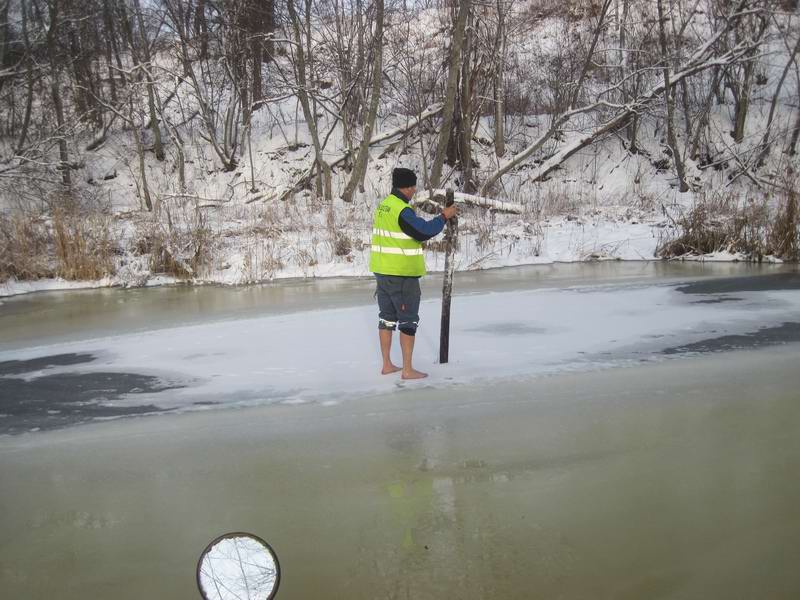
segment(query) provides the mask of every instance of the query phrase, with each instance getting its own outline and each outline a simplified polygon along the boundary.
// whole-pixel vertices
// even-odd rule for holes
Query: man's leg
[[[402,379],[419,379],[427,377],[427,373],[421,372],[413,368],[413,352],[416,332],[419,320],[418,314],[421,295],[419,283],[419,278],[403,278],[402,291],[398,313],[398,327],[400,331],[400,342],[403,358]]]
[[[391,296],[393,292],[392,282],[390,278],[376,274],[376,295],[379,307],[379,339],[383,365],[381,373],[384,375],[397,372],[402,369],[394,365],[391,361],[390,352],[391,354],[392,333],[396,327],[397,318],[396,311]]]
[[[397,372],[402,369],[391,362],[390,352],[392,339],[392,330],[379,328],[379,336],[381,352],[383,361],[382,374],[389,374]]]
[[[403,359],[403,364],[401,378],[404,379],[419,379],[427,377],[427,373],[421,372],[414,369],[412,365],[414,342],[415,344],[415,336],[406,334],[401,331],[400,334],[400,342]]]

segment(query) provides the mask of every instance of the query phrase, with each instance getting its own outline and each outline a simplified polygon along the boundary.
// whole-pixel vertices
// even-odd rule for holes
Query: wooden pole
[[[450,313],[453,278],[455,265],[454,254],[456,243],[458,226],[457,217],[452,217],[447,221],[445,236],[445,245],[446,249],[442,301],[439,362],[444,365],[449,359],[449,345]],[[454,192],[449,188],[446,192],[446,206],[451,206],[454,202]]]

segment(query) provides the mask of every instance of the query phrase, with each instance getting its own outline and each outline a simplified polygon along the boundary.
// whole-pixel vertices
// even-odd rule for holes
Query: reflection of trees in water
[[[247,537],[225,538],[212,547],[203,559],[200,570],[202,586],[208,598],[224,600],[262,600],[268,597],[275,585],[276,575],[275,562],[267,549],[255,540]]]

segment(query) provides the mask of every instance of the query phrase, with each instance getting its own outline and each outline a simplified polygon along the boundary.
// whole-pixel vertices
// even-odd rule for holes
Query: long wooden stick
[[[442,302],[439,362],[444,365],[449,359],[449,341],[451,300],[455,262],[454,251],[455,251],[458,227],[457,216],[449,219],[446,226],[445,240],[446,250]],[[448,189],[446,193],[446,206],[454,205],[454,193],[452,189]]]

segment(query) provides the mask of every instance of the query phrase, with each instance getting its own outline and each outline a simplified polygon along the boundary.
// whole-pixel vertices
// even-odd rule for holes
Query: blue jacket
[[[418,217],[412,208],[407,208],[400,212],[399,221],[399,225],[402,231],[407,235],[420,242],[426,241],[441,233],[446,223],[444,217],[440,215],[428,221],[422,218]],[[406,202],[410,201],[399,190],[393,189],[391,193]]]

